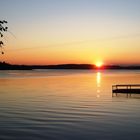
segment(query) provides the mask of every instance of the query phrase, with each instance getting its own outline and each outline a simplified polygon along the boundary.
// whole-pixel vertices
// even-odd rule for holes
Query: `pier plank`
[[[112,88],[112,93],[120,93],[133,94],[140,94],[140,84],[130,84],[124,85],[125,84],[121,85],[113,85]]]

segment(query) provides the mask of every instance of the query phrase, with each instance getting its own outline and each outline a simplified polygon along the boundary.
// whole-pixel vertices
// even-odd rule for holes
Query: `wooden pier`
[[[130,84],[132,85],[128,84],[129,85],[113,85],[112,88],[112,97],[114,93],[115,93],[117,97],[117,93],[121,93],[126,94],[131,96],[131,94],[140,94],[140,84]]]

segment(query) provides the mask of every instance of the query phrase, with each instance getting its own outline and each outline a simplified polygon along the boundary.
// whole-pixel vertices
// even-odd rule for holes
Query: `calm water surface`
[[[132,140],[140,140],[140,95],[134,95],[130,98],[128,98],[124,95],[120,95],[112,98],[112,93],[111,88],[113,84],[140,84],[140,71],[106,71],[70,70],[36,70],[32,71],[0,71],[0,140]]]

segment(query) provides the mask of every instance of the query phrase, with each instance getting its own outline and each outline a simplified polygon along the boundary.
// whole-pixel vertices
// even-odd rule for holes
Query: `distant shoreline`
[[[111,65],[104,65],[103,67],[99,68],[98,69],[95,65],[89,64],[66,64],[50,65],[14,65],[3,62],[0,62],[0,70],[27,70],[42,69],[63,69],[67,70],[65,69],[71,70],[69,69],[82,70],[97,69],[104,70],[108,69],[113,70],[140,70],[140,66],[139,65],[137,66],[127,66]]]

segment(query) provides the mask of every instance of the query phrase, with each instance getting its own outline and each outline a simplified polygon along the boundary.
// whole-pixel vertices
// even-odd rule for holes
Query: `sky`
[[[140,64],[140,4],[140,0],[0,0],[0,20],[7,20],[8,22],[9,31],[3,35],[6,35],[3,39],[5,44],[4,49],[5,54],[0,56],[0,61],[5,61],[12,64],[38,64],[42,65],[47,64],[54,64],[77,63],[83,63],[94,64],[98,62],[102,62],[107,65],[112,64],[122,64],[131,65]]]

